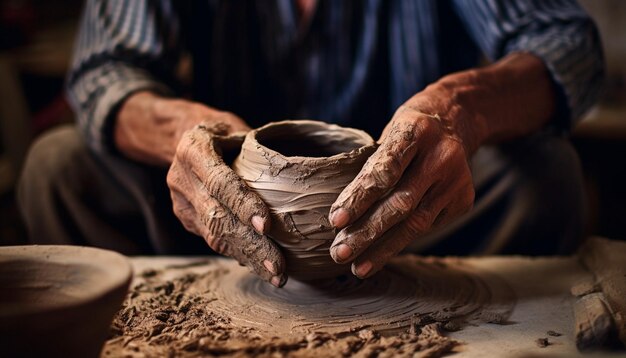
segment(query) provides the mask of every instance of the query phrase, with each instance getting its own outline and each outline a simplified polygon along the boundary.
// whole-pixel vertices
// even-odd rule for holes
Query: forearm
[[[418,98],[426,94],[425,98],[440,97],[444,103],[431,108],[446,109],[446,113],[437,113],[446,124],[455,128],[460,135],[468,155],[472,153],[482,144],[493,143],[516,138],[538,131],[548,123],[555,113],[555,91],[547,69],[540,59],[528,53],[514,53],[491,65],[482,68],[455,73],[444,77],[416,96],[416,101],[410,100],[406,103],[425,112],[429,111],[428,105],[424,108],[424,102]]]
[[[199,103],[186,100],[163,97],[147,91],[141,91],[130,96],[121,106],[115,119],[113,132],[114,144],[118,150],[127,157],[143,163],[166,166],[172,163],[178,145],[184,133],[201,123],[212,133],[218,135],[227,135],[237,132],[246,131],[250,128],[238,117],[231,113],[218,110]]]

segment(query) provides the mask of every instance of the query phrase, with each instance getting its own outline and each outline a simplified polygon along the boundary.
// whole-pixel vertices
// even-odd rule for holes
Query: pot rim
[[[249,132],[245,140],[254,145],[262,148],[265,152],[288,159],[294,160],[305,160],[315,162],[326,161],[330,159],[353,158],[359,153],[365,151],[370,148],[375,148],[377,144],[371,136],[366,132],[362,130],[348,127],[344,127],[336,124],[313,120],[303,119],[301,120],[287,120],[271,122]],[[331,156],[323,157],[295,156],[288,156],[283,154],[260,143],[257,138],[258,134],[270,128],[285,126],[292,126],[294,125],[310,125],[340,131],[348,132],[361,139],[369,143],[355,148],[349,151],[341,152]]]
[[[16,311],[6,312],[0,312],[0,322],[6,322],[16,319],[24,319],[50,314],[54,312],[70,312],[95,303],[119,289],[126,287],[130,284],[133,272],[132,266],[128,258],[114,251],[92,247],[64,245],[21,245],[19,246],[8,246],[0,248],[0,265],[9,264],[16,262],[33,262],[43,268],[47,265],[57,265],[64,266],[68,272],[79,269],[84,266],[95,270],[87,274],[90,285],[85,287],[84,294],[79,297],[74,297],[64,302],[30,307]]]

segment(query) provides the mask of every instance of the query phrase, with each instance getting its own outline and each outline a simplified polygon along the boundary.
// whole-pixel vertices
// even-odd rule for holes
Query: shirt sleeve
[[[565,130],[569,130],[598,97],[601,91],[604,77],[604,60],[599,37],[595,24],[575,0],[454,0],[455,8],[475,42],[490,59],[495,60],[513,52],[529,52],[542,59],[549,71],[557,93],[557,110],[553,124]]]
[[[112,134],[113,123],[117,110],[122,102],[131,94],[140,90],[147,90],[166,95],[171,93],[171,86],[174,70],[179,57],[178,40],[178,21],[170,2],[166,0],[87,0],[83,13],[70,71],[67,80],[67,95],[77,117],[77,123],[89,147],[96,151],[110,151],[114,149]]]

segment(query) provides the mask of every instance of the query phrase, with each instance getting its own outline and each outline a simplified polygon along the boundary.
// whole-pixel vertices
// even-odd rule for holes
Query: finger
[[[386,232],[394,226],[408,217],[414,210],[416,205],[422,197],[422,193],[414,195],[404,190],[400,190],[392,193],[387,200],[377,203],[373,209],[373,213],[363,217],[353,224],[345,228],[338,233],[330,249],[331,256],[336,263],[343,263],[351,261],[360,255]]]
[[[340,231],[332,244],[330,252],[334,260],[339,263],[350,261],[359,255],[377,239],[393,226],[406,219],[417,207],[428,190],[432,189],[433,184],[437,182],[441,189],[437,200],[450,200],[451,193],[457,192],[461,187],[466,186],[472,187],[470,173],[461,146],[455,141],[443,141],[424,155],[418,154],[406,171],[394,190],[389,194],[381,199],[364,215],[353,224]]]
[[[360,278],[367,278],[379,271],[389,260],[397,254],[416,238],[429,230],[436,218],[444,208],[448,202],[445,198],[442,199],[440,187],[435,187],[424,196],[417,209],[413,212],[402,222],[392,229],[388,231],[355,259],[352,265],[352,271],[354,275]]]
[[[234,258],[239,262],[247,266],[263,279],[280,288],[285,283],[288,277],[284,274],[286,266],[284,257],[275,243],[267,237],[256,232],[248,226],[243,224],[226,208],[216,199],[209,197],[195,204],[197,211],[201,213],[199,217],[201,227],[207,230],[203,233],[208,245],[217,252]]]
[[[369,277],[383,268],[386,263],[416,239],[433,228],[452,221],[472,208],[474,197],[474,188],[470,185],[459,185],[457,190],[451,191],[453,195],[444,195],[446,186],[439,185],[427,193],[417,209],[405,220],[394,228],[388,231],[372,245],[361,255],[356,258],[352,266],[352,271],[357,277],[364,278]]]
[[[187,192],[193,192],[193,187],[181,167],[179,162],[174,161],[171,166],[167,174],[166,181],[169,188],[172,201],[173,211],[186,230],[200,236],[203,236],[198,227],[196,217],[197,219],[197,214],[192,204],[182,193]]]
[[[270,220],[269,210],[265,204],[241,179],[233,170],[226,165],[216,151],[213,137],[202,126],[198,126],[187,132],[183,137],[176,153],[177,159],[191,167],[197,185],[208,192],[208,194],[220,201],[224,206],[229,208],[243,223],[250,224],[260,233],[269,232]]]
[[[284,273],[286,269],[285,259],[279,249],[268,237],[259,234],[248,226],[244,224],[216,199],[212,197],[204,190],[194,191],[194,184],[181,171],[177,171],[174,163],[168,175],[168,183],[170,187],[173,203],[174,212],[186,229],[203,237],[211,248],[217,252],[233,258],[255,271],[260,277],[278,287],[285,284],[287,277]],[[195,193],[189,199],[182,193]]]
[[[362,169],[356,177],[340,194],[332,206],[330,212],[330,220],[332,225],[338,228],[342,228],[358,219],[376,201],[398,182],[407,167],[414,157],[417,150],[417,144],[415,138],[415,123],[407,121],[397,121],[374,154],[369,158]]]
[[[204,237],[203,232],[199,229],[197,219],[197,214],[195,210],[191,204],[179,191],[175,190],[170,190],[171,197],[173,205],[173,210],[175,214],[186,230],[200,236]]]

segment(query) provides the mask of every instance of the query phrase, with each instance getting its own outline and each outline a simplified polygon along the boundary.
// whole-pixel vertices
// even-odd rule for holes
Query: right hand
[[[215,252],[232,257],[255,272],[263,279],[278,287],[285,284],[287,277],[284,273],[286,268],[284,256],[274,242],[263,234],[269,231],[270,221],[269,210],[265,204],[222,159],[222,150],[231,149],[241,145],[245,131],[250,129],[243,120],[231,113],[215,110],[201,104],[184,100],[159,97],[148,93],[140,93],[129,98],[118,116],[116,134],[118,147],[129,157],[145,162],[160,163],[171,163],[167,177],[167,183],[170,189],[175,214],[187,230],[201,236]]]
[[[276,244],[263,234],[269,230],[269,211],[266,205],[224,162],[221,157],[221,148],[242,142],[242,136],[222,136],[214,134],[209,125],[200,124],[185,133],[178,145],[174,159],[167,176],[167,182],[171,192],[174,212],[186,229],[204,238],[210,247],[218,253],[232,257],[256,272],[261,278],[272,283],[275,287],[281,287],[286,281],[284,258]]]

